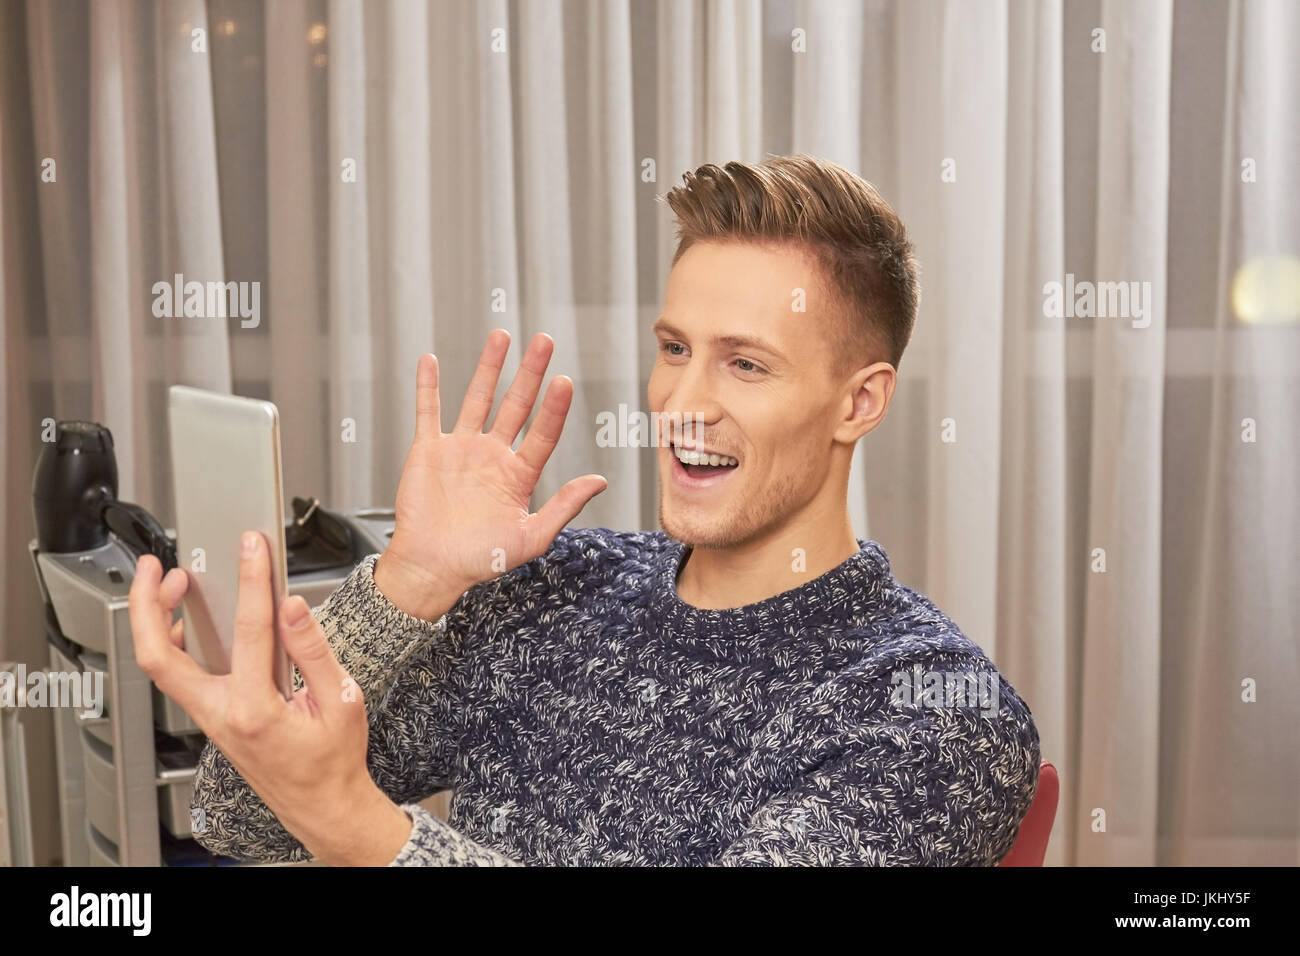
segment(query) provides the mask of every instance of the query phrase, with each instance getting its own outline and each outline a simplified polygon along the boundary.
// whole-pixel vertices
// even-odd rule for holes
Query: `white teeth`
[[[674,447],[673,451],[677,458],[685,464],[693,465],[728,466],[738,466],[738,460],[729,456],[692,451]]]

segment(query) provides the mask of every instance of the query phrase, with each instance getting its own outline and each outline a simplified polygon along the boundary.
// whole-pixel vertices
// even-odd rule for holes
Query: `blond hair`
[[[835,303],[830,316],[833,351],[842,370],[882,359],[897,367],[911,335],[919,304],[918,266],[901,220],[871,184],[836,164],[805,155],[768,158],[757,165],[731,161],[722,166],[707,164],[683,175],[683,182],[663,197],[676,216],[678,241],[673,264],[697,241],[737,241],[790,244],[800,247],[819,265]]]

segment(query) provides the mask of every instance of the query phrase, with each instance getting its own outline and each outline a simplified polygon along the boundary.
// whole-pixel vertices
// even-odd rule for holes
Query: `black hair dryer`
[[[157,520],[141,506],[117,500],[118,476],[111,430],[97,423],[76,421],[57,421],[55,439],[44,446],[36,466],[33,485],[33,505],[39,551],[51,553],[82,552],[106,544],[110,529],[135,555],[152,554],[160,560],[164,573],[177,565],[176,547]]]

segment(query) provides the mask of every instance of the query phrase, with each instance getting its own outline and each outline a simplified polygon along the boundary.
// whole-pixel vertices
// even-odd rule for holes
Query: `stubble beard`
[[[693,548],[706,549],[725,549],[740,546],[760,535],[789,514],[794,502],[796,485],[794,478],[787,474],[761,488],[752,505],[748,504],[742,491],[731,492],[719,513],[702,515],[700,508],[689,509],[689,517],[682,514],[688,509],[681,509],[670,519],[665,506],[666,491],[661,480],[658,511],[659,525],[668,536]]]

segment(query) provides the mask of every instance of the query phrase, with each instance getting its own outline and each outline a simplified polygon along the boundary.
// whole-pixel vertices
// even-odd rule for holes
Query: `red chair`
[[[1056,769],[1051,763],[1044,760],[1040,766],[1040,774],[1037,789],[1011,849],[998,865],[1037,867],[1042,866],[1059,799],[1059,779]]]

